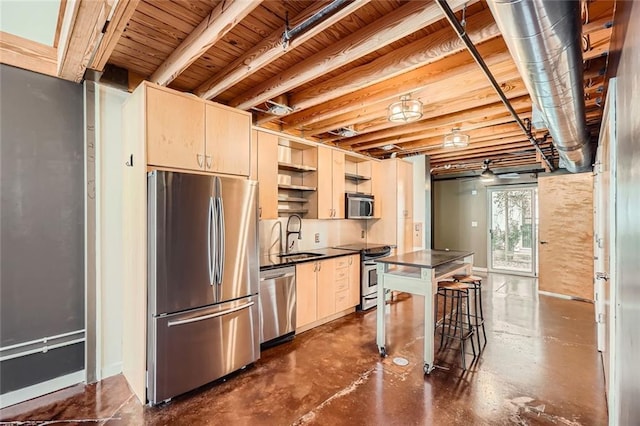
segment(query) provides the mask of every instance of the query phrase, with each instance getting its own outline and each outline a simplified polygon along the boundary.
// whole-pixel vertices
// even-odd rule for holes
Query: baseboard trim
[[[85,381],[86,375],[85,370],[81,370],[76,372],[23,388],[0,395],[0,408],[5,408],[15,404],[19,403],[57,391],[62,389]]]
[[[578,297],[560,294],[541,290],[537,290],[539,294],[557,298],[559,298],[567,300],[572,300],[590,303],[594,304],[593,300],[586,299]]]
[[[103,367],[101,371],[101,379],[103,379],[123,373],[122,372],[123,362],[117,362]]]

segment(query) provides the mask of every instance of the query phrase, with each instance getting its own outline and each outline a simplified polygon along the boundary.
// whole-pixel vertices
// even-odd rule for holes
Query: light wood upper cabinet
[[[154,86],[141,85],[140,91],[146,89],[146,106],[145,117],[140,119],[146,119],[147,151],[147,164],[174,168],[198,170],[204,170],[205,162],[205,106],[203,102],[186,95]]]
[[[277,181],[278,173],[278,136],[270,133],[258,131],[254,131],[256,152],[255,155],[257,162],[257,179],[259,183],[259,215],[260,219],[278,219],[278,185]]]
[[[296,265],[296,327],[299,328],[314,322],[317,318],[317,297],[316,293],[317,289],[317,262],[310,262]]]
[[[398,217],[412,218],[413,208],[413,164],[402,160],[397,160],[397,175],[398,191],[397,195],[398,209]]]
[[[397,248],[396,254],[401,254],[411,250],[413,246],[412,238],[413,184],[413,164],[400,159],[388,159],[374,165],[373,169],[375,178],[374,185],[380,193],[379,197],[376,193],[376,207],[380,207],[381,219],[371,222],[368,238],[372,241],[387,244],[395,244]]]
[[[318,219],[323,219],[344,218],[345,171],[345,153],[328,148],[322,147],[318,147],[318,165],[317,174],[318,178],[317,199]]]
[[[382,162],[375,162],[371,161],[371,192],[374,197],[374,212],[373,217],[379,220],[382,216],[382,213],[384,201],[383,199],[384,191],[384,179],[382,167]]]
[[[251,114],[219,104],[207,103],[205,112],[206,116],[206,130],[205,167],[207,171],[213,171],[220,173],[246,176],[250,175],[250,154]]]
[[[170,89],[144,82],[135,91],[139,93],[145,93],[141,116],[134,118],[143,122],[146,147],[146,164],[161,167],[245,176],[250,176],[251,117],[250,113],[208,101]]]

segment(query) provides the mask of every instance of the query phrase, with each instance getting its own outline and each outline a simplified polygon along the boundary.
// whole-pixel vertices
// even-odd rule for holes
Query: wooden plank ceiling
[[[119,0],[118,31],[110,33],[111,52],[107,62],[160,84],[253,112],[256,124],[379,158],[429,154],[435,175],[481,169],[482,161],[490,158],[494,167],[521,166],[542,169],[544,164],[443,16],[438,6],[432,1],[362,0],[348,1],[334,14],[296,38],[285,49],[281,41],[287,15],[291,28],[326,7],[331,1],[299,0],[141,0],[133,1]],[[485,1],[447,0],[460,19],[466,2],[466,30],[521,118],[531,118],[531,101]],[[583,24],[585,82],[585,101],[589,129],[593,138],[597,138],[606,89],[605,72],[610,40],[614,0],[584,1]],[[390,123],[387,118],[387,106],[407,94],[423,103],[423,117],[418,121],[406,124]],[[443,138],[454,127],[471,136],[469,147],[456,149],[442,147]],[[272,100],[294,108],[289,114],[277,116],[268,112]],[[541,145],[545,153],[557,163],[557,155],[548,136]],[[349,127],[358,133],[352,137],[341,137],[336,130]],[[543,140],[547,133],[545,129],[535,129],[535,135]],[[92,64],[99,69],[104,63],[103,59]]]

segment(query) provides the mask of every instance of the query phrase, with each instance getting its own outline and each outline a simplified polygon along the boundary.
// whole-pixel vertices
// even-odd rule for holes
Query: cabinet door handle
[[[350,257],[349,260],[349,265],[352,265],[353,261],[353,258]]]
[[[318,271],[317,267],[318,269],[318,263],[316,262],[314,262],[314,272],[317,272]]]
[[[205,156],[206,162],[206,168],[211,169],[212,167],[212,163],[211,156]]]
[[[319,262],[317,263],[318,267],[318,271],[322,270],[321,269],[321,262]]]
[[[197,163],[200,168],[203,168],[204,162],[204,156],[202,154],[198,154],[196,155],[197,159]]]
[[[263,217],[262,216],[262,207],[259,207],[259,218]]]

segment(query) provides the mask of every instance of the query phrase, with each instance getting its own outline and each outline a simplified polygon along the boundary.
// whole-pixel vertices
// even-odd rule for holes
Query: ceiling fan
[[[495,181],[497,179],[516,179],[520,178],[520,174],[513,172],[509,173],[497,174],[492,171],[490,168],[491,159],[485,159],[483,162],[482,169],[483,169],[479,176],[481,181],[487,183]]]

